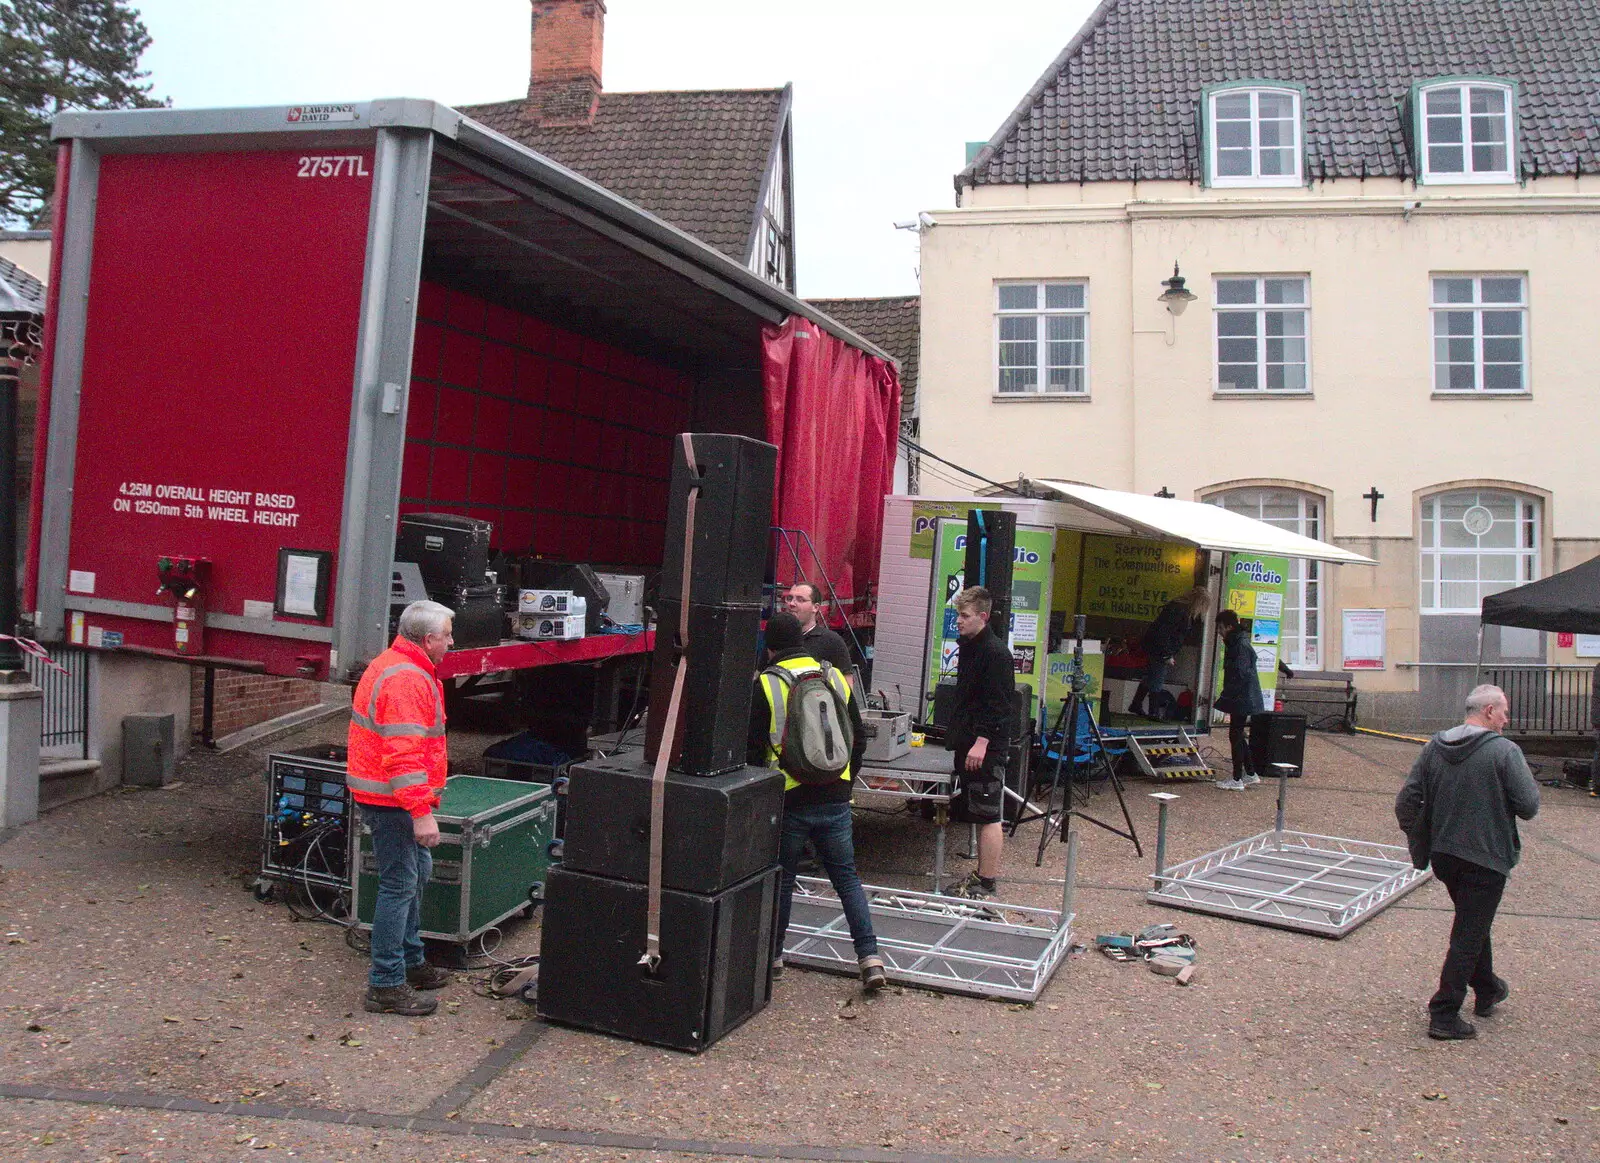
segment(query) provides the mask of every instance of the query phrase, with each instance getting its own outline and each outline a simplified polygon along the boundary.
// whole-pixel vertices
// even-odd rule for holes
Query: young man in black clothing
[[[774,977],[782,975],[783,936],[788,928],[799,862],[807,842],[812,845],[839,898],[850,931],[862,980],[867,990],[877,990],[887,981],[871,919],[867,898],[855,866],[851,814],[852,781],[867,744],[859,710],[844,674],[824,672],[836,693],[842,693],[854,735],[850,761],[839,779],[823,784],[803,783],[785,772],[785,798],[780,845],[781,882],[773,964]],[[782,770],[788,688],[782,678],[763,673],[756,676],[747,745],[747,762]],[[799,674],[820,669],[819,662],[804,645],[799,621],[787,612],[778,612],[768,621],[765,632],[766,666]]]
[[[978,824],[978,868],[964,881],[946,890],[947,894],[975,898],[992,896],[996,891],[1003,846],[1002,814],[1005,772],[1012,739],[1014,668],[1010,650],[989,625],[993,599],[983,587],[968,587],[956,596],[959,659],[954,711],[945,746],[955,752],[956,794],[951,804],[952,820]]]

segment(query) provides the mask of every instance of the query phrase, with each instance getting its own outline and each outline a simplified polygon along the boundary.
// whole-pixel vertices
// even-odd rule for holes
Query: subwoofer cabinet
[[[781,772],[755,767],[744,767],[712,778],[670,773],[667,778],[663,835],[663,884],[673,890],[714,894],[776,863],[783,810],[783,778]],[[566,869],[643,883],[647,879],[652,768],[635,754],[584,762],[569,767],[563,862]]]
[[[645,884],[594,875],[559,866],[550,870],[545,899],[537,1012],[546,1019],[684,1051],[700,1052],[768,1004],[779,870],[772,866],[713,895],[666,890],[662,894],[660,965],[654,973],[647,973],[637,963],[646,946],[647,890]]]

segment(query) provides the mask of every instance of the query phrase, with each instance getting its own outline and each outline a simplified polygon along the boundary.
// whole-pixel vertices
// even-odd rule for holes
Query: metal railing
[[[24,654],[24,661],[32,682],[43,690],[43,722],[40,741],[42,748],[75,746],[81,758],[89,758],[88,723],[90,652],[80,647],[58,645],[47,648],[49,657],[57,666],[51,666],[30,654]]]
[[[1511,717],[1506,733],[1516,735],[1586,735],[1592,732],[1591,707],[1593,668],[1586,666],[1530,666],[1488,666],[1483,669],[1483,681],[1498,686],[1507,693]]]

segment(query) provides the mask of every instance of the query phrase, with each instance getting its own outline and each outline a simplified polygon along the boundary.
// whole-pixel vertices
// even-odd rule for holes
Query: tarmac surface
[[[1443,887],[1430,881],[1340,941],[1152,906],[1142,898],[1153,866],[1156,790],[1175,790],[1169,859],[1195,857],[1272,826],[1275,787],[1228,793],[1206,784],[1126,784],[1146,857],[1118,836],[1081,824],[1077,940],[1169,920],[1198,939],[1200,975],[1190,987],[1090,952],[1068,959],[1033,1007],[894,988],[868,998],[851,979],[790,968],[768,1008],[698,1057],[542,1023],[524,1003],[479,995],[488,966],[459,972],[435,1017],[419,1020],[362,1011],[366,962],[337,928],[255,899],[265,754],[343,736],[337,719],[244,752],[190,754],[169,789],[118,791],[61,808],[0,841],[0,1159],[497,1160],[539,1156],[588,1163],[665,1159],[1512,1160],[1597,1158],[1600,1147],[1600,803],[1579,790],[1547,788],[1495,926],[1496,964],[1514,992],[1472,1043],[1429,1042],[1425,1013],[1452,919]],[[1404,741],[1314,734],[1303,778],[1291,782],[1289,828],[1399,844],[1391,800],[1418,748]],[[857,857],[868,883],[928,888],[933,826],[889,801],[861,799],[857,816]],[[1037,822],[1007,844],[1002,900],[1057,907],[1065,848],[1054,844],[1036,869]],[[507,924],[498,957],[537,952],[538,918]],[[491,736],[452,732],[452,769],[471,772]],[[951,871],[965,874],[963,828],[950,832]],[[1092,812],[1109,820],[1116,800],[1099,794]]]

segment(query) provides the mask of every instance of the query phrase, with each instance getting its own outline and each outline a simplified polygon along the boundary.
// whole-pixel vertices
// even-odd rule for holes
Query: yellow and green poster
[[[1193,547],[1153,540],[1095,535],[1084,536],[1081,611],[1087,615],[1153,622],[1164,604],[1194,586],[1196,551]]]
[[[1028,687],[1037,696],[1044,678],[1048,641],[1054,529],[1017,526],[1011,594],[1012,613],[1008,636],[1017,683]],[[927,689],[956,677],[959,637],[953,600],[965,585],[966,519],[938,518],[936,522],[933,560]],[[1007,637],[1005,628],[994,627],[996,633]]]
[[[1273,710],[1277,680],[1282,612],[1286,594],[1289,570],[1286,558],[1244,554],[1229,554],[1224,557],[1225,567],[1222,594],[1222,608],[1232,610],[1249,626],[1257,660],[1257,670],[1266,710]],[[1223,649],[1218,642],[1214,691],[1221,692]]]

